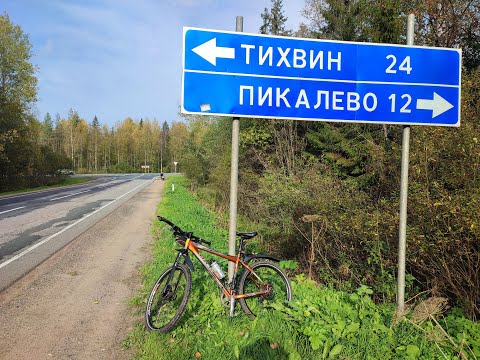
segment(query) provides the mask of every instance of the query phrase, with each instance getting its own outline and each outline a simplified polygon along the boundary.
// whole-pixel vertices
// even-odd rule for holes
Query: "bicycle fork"
[[[166,296],[168,292],[172,290],[172,286],[171,283],[173,279],[174,275],[179,263],[182,256],[185,258],[189,257],[185,255],[186,253],[187,252],[183,249],[178,249],[180,250],[176,250],[179,252],[173,265],[171,269],[172,269],[167,279],[166,285],[162,291],[162,296]],[[191,261],[188,261],[185,259],[185,263],[190,267],[194,267],[191,265]],[[180,280],[180,277],[175,285],[174,290],[176,291],[177,288]]]

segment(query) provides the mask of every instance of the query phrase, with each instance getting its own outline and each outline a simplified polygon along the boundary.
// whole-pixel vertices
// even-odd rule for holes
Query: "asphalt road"
[[[114,175],[98,175],[96,180],[76,186],[58,188],[23,194],[0,197],[0,292],[92,226],[101,219],[113,211],[151,183],[160,174],[116,174]]]

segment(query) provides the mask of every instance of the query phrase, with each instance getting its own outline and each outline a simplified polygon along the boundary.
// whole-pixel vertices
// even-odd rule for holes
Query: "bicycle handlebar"
[[[164,222],[172,227],[172,228],[176,227],[172,222],[165,218],[161,216],[157,216],[158,220],[162,222]]]
[[[191,232],[186,232],[167,219],[161,216],[157,216],[158,220],[165,223],[170,226],[174,236],[184,236],[196,242],[204,243],[211,246],[211,242],[207,241],[196,236]]]

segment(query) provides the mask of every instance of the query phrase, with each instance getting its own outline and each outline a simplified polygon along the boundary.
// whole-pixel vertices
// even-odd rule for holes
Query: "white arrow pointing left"
[[[417,109],[428,110],[432,110],[432,119],[439,115],[447,111],[454,106],[446,100],[435,92],[434,93],[433,100],[423,99],[417,99]]]
[[[191,50],[209,62],[216,67],[216,59],[219,58],[235,59],[235,48],[219,47],[216,46],[216,38],[214,38],[198,46]]]

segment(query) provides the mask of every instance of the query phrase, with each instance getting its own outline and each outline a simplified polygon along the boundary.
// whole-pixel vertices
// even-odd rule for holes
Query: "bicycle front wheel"
[[[243,273],[240,280],[238,288],[238,294],[251,294],[264,291],[269,289],[268,293],[258,296],[240,299],[239,301],[244,312],[250,317],[254,317],[265,308],[273,304],[284,304],[292,299],[292,292],[291,285],[286,275],[278,266],[271,262],[267,261],[259,261],[251,264],[253,273],[246,269]]]
[[[191,291],[192,283],[190,271],[184,264],[178,264],[174,272],[173,268],[173,267],[166,270],[157,280],[150,294],[147,304],[145,315],[145,320],[147,328],[152,331],[168,332],[174,328],[185,311],[186,307]],[[168,284],[168,280],[173,270],[173,276]]]

